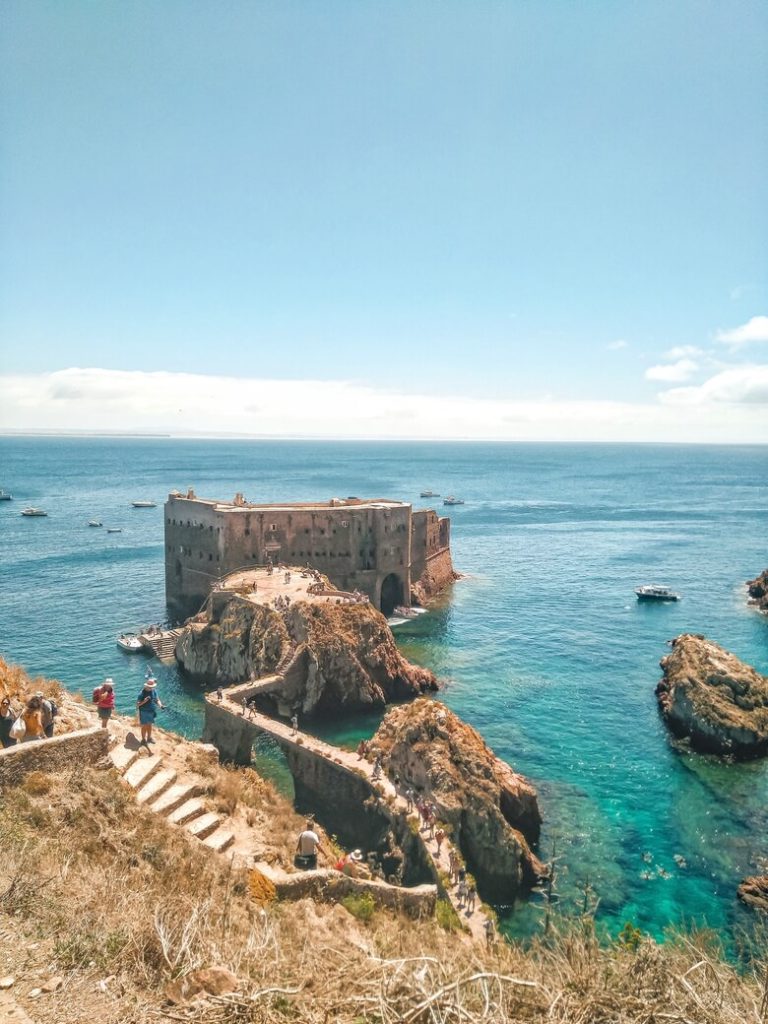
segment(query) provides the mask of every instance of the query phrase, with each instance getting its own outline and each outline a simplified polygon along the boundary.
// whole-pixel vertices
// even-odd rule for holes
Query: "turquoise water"
[[[673,750],[657,715],[653,692],[667,640],[682,631],[703,632],[768,674],[768,620],[746,607],[743,581],[768,566],[768,461],[764,447],[254,442],[111,439],[0,439],[0,486],[15,493],[14,503],[0,503],[0,550],[4,577],[0,601],[0,649],[6,658],[86,692],[106,674],[116,678],[120,710],[131,711],[147,662],[117,651],[115,634],[164,617],[162,502],[170,489],[194,486],[200,496],[227,497],[240,490],[256,501],[301,500],[351,494],[418,500],[421,488],[461,495],[467,504],[452,509],[454,564],[467,575],[431,612],[396,632],[405,653],[446,680],[443,699],[481,732],[497,753],[537,784],[545,820],[541,851],[547,857],[555,843],[560,860],[559,888],[565,910],[581,899],[579,887],[588,879],[600,898],[599,916],[607,926],[620,927],[627,919],[658,936],[668,924],[703,923],[728,936],[750,919],[735,900],[735,885],[768,851],[768,764],[730,765]],[[192,736],[200,734],[200,691],[170,669],[159,669],[167,726]],[[632,588],[648,581],[669,584],[685,596],[678,605],[637,605]],[[352,744],[375,720],[327,725],[323,734]],[[516,907],[510,926],[522,934],[540,919],[533,903]],[[45,507],[49,519],[23,519],[18,513],[26,503]],[[157,509],[133,510],[129,502],[138,498],[158,501]],[[103,519],[105,530],[88,529],[92,517]],[[122,526],[122,534],[105,534],[108,525]]]

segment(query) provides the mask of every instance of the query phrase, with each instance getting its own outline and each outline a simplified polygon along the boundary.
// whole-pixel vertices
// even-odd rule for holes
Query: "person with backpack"
[[[52,738],[54,733],[55,719],[58,714],[58,707],[53,697],[45,698],[42,692],[38,691],[35,696],[41,700],[41,715],[44,734],[46,738]]]
[[[164,707],[156,692],[156,682],[153,678],[149,678],[145,681],[144,686],[137,699],[137,705],[141,735],[141,742],[145,745],[155,742],[152,738],[152,728],[156,718],[157,710]]]
[[[16,718],[13,712],[10,699],[5,695],[0,702],[0,745],[4,748],[15,745],[17,741],[11,734],[11,729]]]
[[[46,736],[43,724],[42,711],[42,697],[36,694],[27,701],[21,716],[24,723],[25,729],[22,735],[24,742],[31,740],[44,740]]]
[[[106,729],[115,707],[114,681],[110,678],[106,678],[103,684],[94,691],[94,700],[96,704],[98,716],[101,722],[101,728]]]

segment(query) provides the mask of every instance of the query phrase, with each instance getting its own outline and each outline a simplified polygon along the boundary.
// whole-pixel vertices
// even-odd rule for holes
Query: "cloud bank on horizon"
[[[700,384],[667,388],[649,403],[602,400],[518,400],[430,394],[378,388],[348,380],[322,380],[241,378],[177,372],[70,368],[48,373],[0,376],[0,429],[18,431],[67,431],[337,438],[361,439],[623,441],[768,443],[768,365],[747,364],[719,370]],[[688,379],[686,357],[670,364],[668,375],[658,374],[652,379],[673,383]]]

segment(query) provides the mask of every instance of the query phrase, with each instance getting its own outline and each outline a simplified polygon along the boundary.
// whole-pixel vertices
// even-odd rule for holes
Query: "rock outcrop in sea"
[[[664,674],[656,689],[660,710],[669,728],[676,736],[686,738],[695,750],[744,759],[759,757],[768,753],[768,679],[734,655],[701,635],[683,634],[672,640],[672,651],[660,661]]]
[[[410,663],[400,654],[384,616],[369,604],[343,604],[297,602],[280,611],[236,594],[213,594],[204,613],[187,624],[176,648],[176,658],[189,675],[225,686],[268,676],[258,695],[273,704],[280,713],[326,714],[382,706],[390,701],[410,699],[423,692],[438,689],[434,674]]]
[[[768,568],[754,579],[747,582],[747,586],[750,602],[761,611],[768,612]]]
[[[389,775],[398,775],[402,784],[412,786],[436,804],[438,820],[447,824],[453,841],[460,849],[484,899],[502,903],[512,902],[521,890],[534,884],[548,872],[530,848],[538,840],[541,822],[536,792],[531,783],[494,755],[480,735],[442,704],[432,699],[421,698],[411,704],[390,709],[371,741],[371,747],[379,751]]]
[[[740,900],[746,904],[754,908],[764,912],[768,912],[768,875],[761,876],[753,876],[745,878],[738,887],[737,894]]]

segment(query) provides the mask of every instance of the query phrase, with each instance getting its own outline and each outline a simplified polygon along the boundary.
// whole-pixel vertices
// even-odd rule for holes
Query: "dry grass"
[[[90,1020],[105,1024],[142,1024],[159,1020],[203,1021],[212,1024],[301,1021],[311,1024],[446,1024],[483,1022],[549,1024],[761,1024],[767,1020],[757,975],[734,971],[703,938],[687,937],[659,946],[647,939],[628,946],[598,943],[589,920],[526,950],[498,941],[486,949],[441,928],[433,921],[409,922],[380,910],[363,924],[340,906],[319,906],[307,900],[292,904],[250,899],[248,877],[188,841],[164,821],[141,811],[111,771],[86,770],[77,774],[56,776],[7,792],[0,810],[0,908],[1,933],[11,924],[16,949],[31,939],[45,946],[51,967],[66,976],[66,999],[33,1007],[36,1020],[68,1024]],[[162,1007],[163,986],[171,979],[210,964],[227,966],[242,979],[241,992],[182,1007]],[[251,779],[232,798],[256,800]],[[108,993],[100,995],[97,980],[112,975]]]

